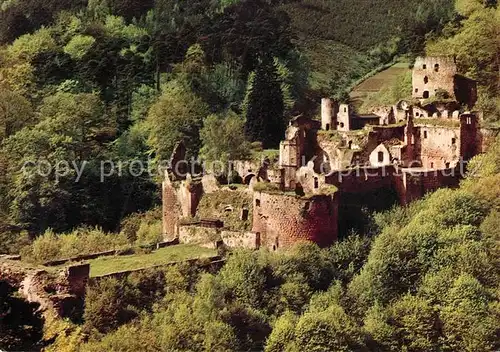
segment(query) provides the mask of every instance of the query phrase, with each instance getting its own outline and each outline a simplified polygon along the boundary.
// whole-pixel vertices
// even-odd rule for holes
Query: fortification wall
[[[173,183],[167,178],[162,185],[162,205],[163,227],[164,239],[168,241],[174,239],[177,235],[177,231],[179,220],[183,217],[192,217],[196,215],[197,208],[203,195],[203,184],[200,182],[184,181]]]
[[[220,240],[221,230],[217,228],[211,228],[193,225],[182,225],[184,226],[179,226],[178,230],[179,242],[185,244],[196,244],[201,245],[205,247],[216,248],[216,242]]]
[[[322,246],[331,245],[337,238],[338,199],[336,195],[320,195],[307,198],[301,198],[284,194],[269,194],[261,192],[254,192],[253,233],[260,233],[262,245],[274,250],[289,247],[299,242],[310,241]]]
[[[450,168],[446,169],[427,171],[405,170],[393,176],[394,184],[400,197],[400,203],[404,205],[421,198],[427,193],[435,191],[440,188],[446,187],[453,188],[458,187],[460,178],[460,173],[458,168]]]
[[[392,166],[388,167],[366,167],[349,169],[335,172],[326,177],[326,183],[337,186],[341,192],[350,193],[367,193],[378,189],[390,187],[392,186],[391,176],[394,172],[394,168]]]
[[[221,231],[221,238],[223,242],[227,247],[232,248],[258,249],[260,246],[260,235],[252,232],[244,232],[246,233],[235,231]]]
[[[453,167],[459,161],[460,153],[461,137],[460,128],[449,127],[428,125],[419,125],[420,132],[417,141],[420,152],[420,156],[423,168],[438,169]]]
[[[39,304],[39,309],[47,319],[52,319],[53,316],[76,318],[80,318],[83,311],[83,300],[87,283],[89,279],[90,264],[80,264],[67,267],[62,270],[57,274],[39,268],[35,268],[19,261],[6,260],[0,258],[0,280],[4,281],[13,287],[19,290],[19,293],[29,302]]]
[[[164,239],[167,240],[172,239],[176,237],[176,231],[179,219],[181,218],[182,214],[181,206],[178,200],[177,196],[177,192],[172,183],[167,180],[162,183],[162,215],[163,229]]]

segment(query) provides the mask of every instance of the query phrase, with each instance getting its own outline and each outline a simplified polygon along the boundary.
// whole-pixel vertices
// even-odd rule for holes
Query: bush
[[[161,207],[157,207],[144,213],[135,213],[130,215],[123,220],[120,225],[120,231],[128,238],[130,242],[135,242],[138,237],[138,232],[140,228],[144,225],[143,231],[147,231],[147,227],[153,224],[157,224],[162,219]]]
[[[163,240],[162,227],[162,221],[158,221],[154,223],[141,223],[139,228],[137,232],[137,238],[136,243],[140,245],[150,245],[158,243]]]
[[[41,263],[54,260],[67,259],[80,255],[95,253],[123,248],[131,244],[123,234],[107,234],[98,229],[93,229],[81,228],[65,234],[57,234],[50,230],[47,231],[42,235],[34,240],[32,244],[23,248],[21,252],[23,259],[37,263]]]

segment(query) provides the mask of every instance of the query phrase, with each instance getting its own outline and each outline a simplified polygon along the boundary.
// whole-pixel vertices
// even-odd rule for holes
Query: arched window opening
[[[326,131],[329,131],[330,129],[330,124],[326,124]]]
[[[437,72],[439,71],[440,66],[437,62],[434,66],[434,71]]]
[[[425,76],[424,79],[424,84],[427,84],[429,80],[427,76]]]
[[[424,131],[424,139],[427,139],[428,136],[427,131]]]
[[[427,68],[426,64],[423,64],[422,68],[425,70]]]
[[[424,91],[423,93],[423,97],[424,99],[428,99],[429,97],[429,91]]]
[[[319,181],[317,177],[315,177],[314,180],[314,188],[317,189],[319,188]]]

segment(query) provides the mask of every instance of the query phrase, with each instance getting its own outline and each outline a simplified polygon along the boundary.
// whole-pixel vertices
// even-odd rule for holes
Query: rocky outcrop
[[[4,281],[17,290],[29,303],[37,303],[39,306],[38,310],[45,316],[68,318],[77,318],[82,312],[85,289],[89,276],[90,267],[89,264],[77,265],[69,266],[59,270],[42,267],[32,266],[22,262],[4,257],[0,257],[0,281]]]

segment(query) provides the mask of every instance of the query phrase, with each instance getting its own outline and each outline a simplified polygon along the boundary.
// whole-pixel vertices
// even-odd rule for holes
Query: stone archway
[[[256,175],[252,173],[250,174],[249,174],[245,176],[243,182],[244,180],[244,184],[249,185],[251,181],[255,176],[256,178]]]

